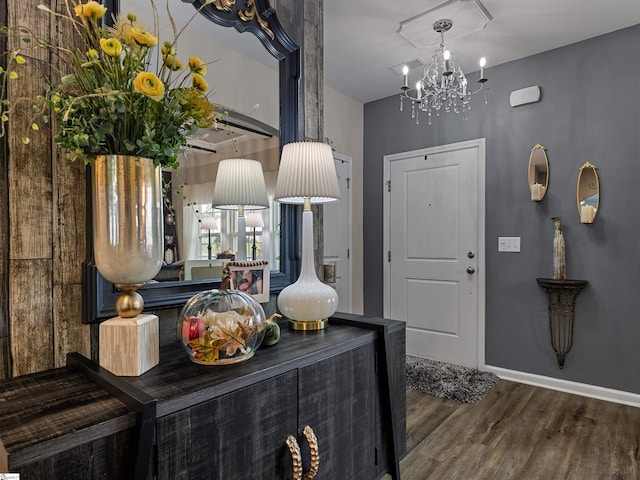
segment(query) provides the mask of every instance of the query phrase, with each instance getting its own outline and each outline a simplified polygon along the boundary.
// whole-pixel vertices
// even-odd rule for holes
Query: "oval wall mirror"
[[[277,92],[261,95],[262,111],[267,102],[275,103],[277,130],[269,129],[267,124],[274,123],[269,119],[242,126],[243,114],[232,113],[235,131],[244,135],[254,133],[252,139],[241,146],[244,155],[248,156],[247,148],[261,139],[275,138],[277,151],[285,144],[299,140],[298,123],[298,88],[300,72],[300,49],[284,31],[268,0],[254,0],[239,3],[211,2],[204,0],[183,0],[183,2],[171,2],[171,14],[178,12],[178,25],[201,9],[197,19],[201,27],[204,19],[204,35],[211,34],[212,41],[229,45],[227,32],[231,32],[242,38],[231,40],[232,46],[245,55],[256,57],[250,54],[251,48],[274,57],[277,63]],[[299,209],[292,205],[282,205],[271,215],[272,231],[280,234],[280,240],[272,254],[270,290],[276,293],[293,281],[299,268]],[[196,279],[175,281],[174,272],[167,270],[162,273],[170,276],[166,280],[144,286],[139,292],[144,297],[145,309],[179,308],[195,293],[219,286],[219,279]],[[85,294],[84,319],[86,323],[98,322],[115,314],[114,304],[118,293],[113,285],[100,275],[92,260],[86,262],[83,286]],[[147,0],[104,0],[111,12],[139,11]],[[212,132],[191,150],[191,157],[203,163],[207,148],[214,144],[216,135],[226,136],[228,132]],[[207,237],[194,251],[208,258],[209,234],[213,234],[213,244],[216,239],[216,229],[204,231],[195,227],[201,238]],[[224,60],[210,65],[210,84],[226,92],[232,87],[216,82],[216,68],[223,68]],[[239,99],[248,99],[247,90],[237,83],[234,91]],[[88,220],[88,252],[93,252],[90,214]],[[179,216],[168,215],[166,223],[175,223]],[[224,101],[225,107],[238,107],[235,101]],[[223,155],[223,139],[214,146]],[[250,106],[240,105],[240,112],[249,112]],[[178,184],[184,180],[186,174],[178,174]],[[216,33],[221,30],[225,32],[222,41]],[[181,244],[184,252],[187,241],[183,236]],[[160,28],[168,20],[159,17]],[[184,166],[189,167],[189,158],[184,158]],[[159,6],[159,13],[164,12],[164,6]],[[212,101],[218,101],[219,97],[213,96]],[[196,150],[205,143],[205,149]],[[265,78],[258,73],[255,78]],[[249,32],[253,34],[248,36],[242,32]],[[268,128],[255,128],[261,125]]]
[[[587,162],[580,167],[577,183],[577,206],[581,223],[589,224],[593,222],[597,214],[599,206],[599,195],[600,191],[598,174],[594,165],[589,162]]]
[[[528,182],[532,201],[541,201],[544,197],[548,188],[549,176],[549,165],[545,147],[540,144],[536,144],[531,150],[528,169]]]

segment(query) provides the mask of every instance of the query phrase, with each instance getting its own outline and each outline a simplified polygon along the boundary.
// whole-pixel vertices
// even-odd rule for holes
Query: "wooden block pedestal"
[[[139,376],[155,366],[159,363],[159,321],[157,315],[142,314],[132,318],[115,317],[101,323],[99,329],[99,362],[100,366],[119,376]]]

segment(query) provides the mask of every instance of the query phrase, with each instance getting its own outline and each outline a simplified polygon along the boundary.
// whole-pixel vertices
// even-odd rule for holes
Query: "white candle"
[[[416,84],[417,98],[418,100],[421,99],[422,95],[422,85],[421,81],[418,81]]]
[[[447,50],[446,49],[443,53],[443,57],[445,61],[445,72],[450,72],[450,52]]]
[[[484,57],[482,57],[479,62],[480,66],[480,79],[484,79],[484,68],[486,64],[486,58]]]
[[[409,69],[407,65],[404,65],[402,70],[403,76],[403,88],[408,89],[408,77]]]
[[[531,200],[534,201],[541,201],[544,196],[545,190],[546,192],[546,187],[543,185],[538,183],[534,183],[531,187]]]
[[[581,205],[580,215],[580,219],[581,223],[592,223],[595,217],[595,209],[593,206],[589,205],[583,205],[582,207]]]

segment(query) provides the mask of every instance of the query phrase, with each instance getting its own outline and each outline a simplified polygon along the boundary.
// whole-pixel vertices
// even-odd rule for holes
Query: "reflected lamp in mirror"
[[[597,214],[599,206],[599,192],[600,188],[598,175],[595,166],[587,161],[579,170],[577,185],[577,205],[581,223],[589,224],[593,222]]]
[[[256,228],[264,228],[264,221],[261,212],[248,212],[246,216],[246,227],[252,228],[253,232],[252,251],[252,260],[256,260],[257,255],[256,234]]]
[[[549,165],[545,147],[540,144],[536,144],[531,150],[528,169],[528,182],[531,195],[531,200],[537,202],[543,199],[547,191],[549,180]]]
[[[215,230],[218,226],[215,218],[211,216],[203,218],[200,227],[203,230],[208,230],[208,259],[211,260],[212,258],[212,249],[211,234],[211,230]]]
[[[212,207],[224,210],[238,210],[238,237],[237,248],[238,254],[235,260],[242,261],[247,261],[246,244],[246,235],[245,210],[260,210],[268,207],[268,200],[262,167],[259,161],[247,159],[226,159],[219,163],[213,195]]]
[[[296,142],[286,144],[283,148],[275,194],[275,199],[283,203],[304,204],[302,230],[302,258],[300,275],[296,282],[286,287],[278,296],[278,308],[289,320],[290,327],[297,330],[320,330],[327,326],[329,317],[336,311],[338,303],[338,293],[330,286],[323,283],[318,279],[315,268],[313,245],[313,214],[310,207],[312,203],[325,203],[340,200],[340,194],[332,151],[328,144],[313,142]]]

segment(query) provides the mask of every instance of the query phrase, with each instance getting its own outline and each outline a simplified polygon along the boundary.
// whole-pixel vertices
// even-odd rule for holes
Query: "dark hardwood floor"
[[[460,404],[413,391],[407,390],[407,454],[401,463],[401,480],[551,480],[560,479],[583,480],[640,480],[640,408],[617,404],[512,382],[502,380],[480,401],[473,404]]]

